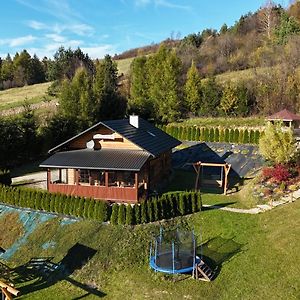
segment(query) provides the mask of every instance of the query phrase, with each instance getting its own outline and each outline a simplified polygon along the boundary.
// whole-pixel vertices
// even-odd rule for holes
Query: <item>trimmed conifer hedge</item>
[[[143,224],[164,219],[168,219],[200,211],[202,206],[201,197],[200,193],[194,192],[171,192],[163,194],[161,196],[151,198],[138,204],[131,205],[117,204],[110,205],[105,201],[88,198],[78,197],[56,193],[51,193],[44,191],[0,185],[0,202],[21,207],[67,215],[104,222],[109,221],[114,225],[128,225]]]
[[[33,189],[22,188],[0,185],[0,202],[16,206],[61,214],[96,220],[101,222],[105,222],[109,220],[111,214],[109,205],[106,201],[96,200],[80,197],[70,196],[58,193],[50,193],[46,191],[42,191]]]
[[[209,127],[187,126],[173,124],[160,126],[160,128],[170,135],[178,139],[183,140],[192,141],[215,142],[226,142],[242,144],[258,144],[260,136],[260,131],[256,129],[250,128],[228,128],[216,126],[217,127]]]

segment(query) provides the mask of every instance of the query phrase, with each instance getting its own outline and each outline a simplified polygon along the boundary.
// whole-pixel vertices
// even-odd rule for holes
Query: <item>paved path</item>
[[[263,205],[258,205],[254,208],[248,209],[242,209],[236,208],[226,207],[215,205],[203,205],[204,208],[213,209],[218,209],[237,213],[252,214],[256,214],[264,212],[272,209],[277,206],[292,202],[296,200],[300,199],[300,189],[292,193],[282,197],[280,200],[272,202],[272,205],[267,204]]]

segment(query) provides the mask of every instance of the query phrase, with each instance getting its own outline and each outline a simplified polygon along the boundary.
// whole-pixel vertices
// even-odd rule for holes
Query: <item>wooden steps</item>
[[[215,273],[202,259],[196,266],[195,270],[193,271],[193,275],[195,279],[201,280],[204,281],[211,281],[214,279]]]

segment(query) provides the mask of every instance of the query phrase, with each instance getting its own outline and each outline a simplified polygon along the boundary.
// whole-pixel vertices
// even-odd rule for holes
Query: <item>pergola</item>
[[[224,172],[225,177],[224,175],[223,177],[223,172],[221,173],[221,177],[219,181],[218,182],[220,187],[223,187],[224,195],[226,195],[227,191],[228,179],[228,175],[230,171],[231,167],[231,164],[225,163],[218,163],[200,162],[201,161],[192,164],[197,175],[196,177],[195,186],[195,190],[199,190],[199,188],[201,180],[200,176],[201,170],[201,168],[205,166],[212,167],[221,167]]]

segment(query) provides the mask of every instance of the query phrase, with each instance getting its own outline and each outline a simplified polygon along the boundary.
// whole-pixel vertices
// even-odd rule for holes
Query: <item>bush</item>
[[[141,212],[141,223],[148,223],[147,207],[147,205],[145,201],[143,201],[140,206]]]
[[[115,203],[115,204],[112,205],[112,211],[110,221],[112,225],[117,225],[118,223],[118,219],[119,205]]]
[[[126,220],[126,209],[124,204],[120,204],[122,205],[119,205],[118,216],[118,224],[120,225],[124,225]]]
[[[126,225],[132,225],[134,224],[133,211],[132,207],[129,203],[126,207]]]
[[[0,184],[7,185],[9,186],[12,183],[10,171],[5,169],[4,170],[0,169]]]

